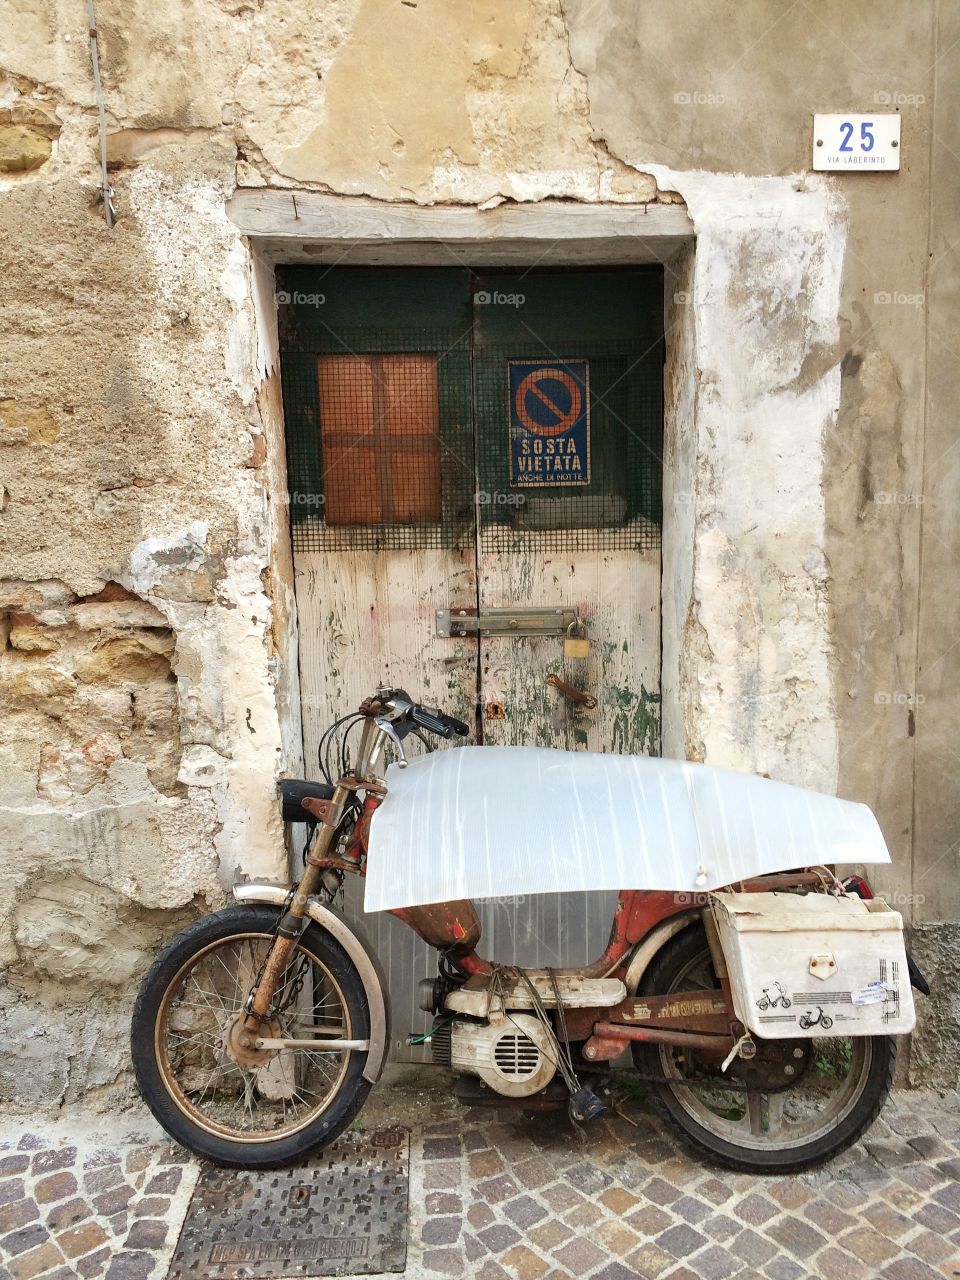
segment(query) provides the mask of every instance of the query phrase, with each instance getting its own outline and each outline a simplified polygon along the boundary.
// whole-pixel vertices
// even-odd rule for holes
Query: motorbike
[[[573,1121],[583,1125],[605,1111],[602,1095],[626,1058],[657,1113],[701,1158],[742,1170],[787,1174],[826,1160],[855,1142],[878,1116],[893,1080],[897,1040],[882,1031],[905,996],[888,981],[870,983],[867,996],[844,993],[847,1023],[807,1013],[797,1026],[784,985],[767,979],[746,998],[718,926],[717,900],[793,906],[884,906],[860,876],[841,882],[824,866],[765,873],[737,883],[735,895],[625,888],[618,894],[607,946],[593,962],[574,968],[525,969],[480,955],[481,925],[473,902],[466,899],[398,907],[392,911],[437,951],[437,974],[420,982],[420,1005],[433,1024],[409,1042],[429,1044],[435,1062],[454,1068],[499,1106],[566,1105]],[[360,927],[336,906],[346,877],[366,875],[371,822],[387,796],[386,759],[406,764],[405,741],[465,737],[466,723],[413,701],[402,689],[381,689],[329,729],[320,750],[325,782],[285,780],[280,784],[284,820],[307,825],[303,875],[293,887],[254,883],[236,886],[236,904],[192,922],[165,946],[142,981],[132,1015],[131,1044],[136,1079],[143,1098],[168,1135],[201,1157],[232,1168],[274,1168],[302,1160],[330,1143],[354,1120],[381,1074],[390,1041],[389,1006],[382,969]],[[360,732],[354,761],[341,749],[338,774],[330,758],[330,733],[344,725]],[[837,965],[831,956],[812,956],[808,986]],[[928,992],[925,981],[909,959],[909,984]],[[880,1021],[858,1023],[858,1004]]]

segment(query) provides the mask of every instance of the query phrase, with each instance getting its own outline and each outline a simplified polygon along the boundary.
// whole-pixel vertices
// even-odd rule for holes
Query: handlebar
[[[410,717],[415,724],[448,740],[455,735],[466,736],[469,732],[469,727],[466,723],[439,711],[430,711],[414,703],[410,711]]]
[[[408,764],[403,748],[403,739],[419,727],[449,740],[453,735],[465,736],[470,732],[467,724],[434,708],[426,708],[415,703],[404,690],[381,688],[374,695],[363,700],[358,709],[365,722],[358,750],[355,771],[358,778],[365,779],[369,776],[375,776],[387,740],[392,742],[397,754],[397,765],[404,769]]]
[[[403,689],[380,689],[375,696],[364,700],[360,707],[361,715],[380,714],[386,716],[401,739],[417,726],[446,739],[456,736],[467,736],[470,730],[468,724],[435,708],[427,708],[415,703]]]

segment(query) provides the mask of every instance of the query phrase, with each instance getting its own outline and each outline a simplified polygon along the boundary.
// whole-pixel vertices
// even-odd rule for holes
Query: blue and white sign
[[[589,363],[585,360],[513,361],[509,363],[511,487],[586,485],[590,483],[590,436]]]
[[[813,129],[813,169],[823,171],[897,171],[900,167],[901,116],[896,113],[874,113],[867,114],[815,114]]]

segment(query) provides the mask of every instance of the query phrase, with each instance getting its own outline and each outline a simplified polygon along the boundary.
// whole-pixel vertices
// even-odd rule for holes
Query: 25
[[[868,152],[872,150],[875,142],[873,131],[873,121],[863,121],[860,126],[860,132],[859,149],[863,152]],[[854,132],[854,126],[853,122],[843,121],[839,126],[842,137],[842,141],[838,151],[845,152],[852,152],[855,148],[850,145]]]

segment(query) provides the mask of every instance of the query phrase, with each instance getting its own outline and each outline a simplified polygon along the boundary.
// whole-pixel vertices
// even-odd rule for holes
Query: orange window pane
[[[441,517],[440,456],[437,357],[431,354],[321,355],[317,358],[326,524],[371,525],[438,521]]]

